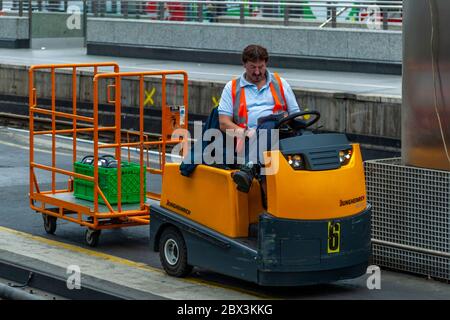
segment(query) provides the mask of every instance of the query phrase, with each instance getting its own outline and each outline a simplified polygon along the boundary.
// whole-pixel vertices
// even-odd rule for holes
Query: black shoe
[[[237,187],[238,190],[245,193],[248,193],[251,187],[252,181],[252,180],[246,172],[240,171],[238,171],[233,174],[233,181],[236,183]]]
[[[253,179],[255,175],[254,168],[252,163],[243,166],[240,171],[235,172],[232,177],[234,182],[236,183],[237,187],[238,190],[245,193],[248,193],[251,187]]]

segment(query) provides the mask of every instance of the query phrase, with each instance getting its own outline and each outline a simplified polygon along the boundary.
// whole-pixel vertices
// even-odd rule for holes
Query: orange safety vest
[[[237,79],[232,79],[232,91],[233,113],[233,119],[235,124],[242,128],[247,128],[248,121],[247,104],[246,105],[245,89],[237,85]],[[274,103],[273,113],[277,113],[283,111],[287,111],[287,103],[285,98],[284,91],[281,79],[277,73],[273,73],[271,77],[277,81],[271,81],[269,85],[275,104]],[[279,97],[282,97],[282,102],[281,104]]]

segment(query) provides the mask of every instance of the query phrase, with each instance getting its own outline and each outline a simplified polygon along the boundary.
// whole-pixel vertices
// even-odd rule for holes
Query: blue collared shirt
[[[272,114],[275,103],[269,86],[271,81],[273,81],[272,75],[267,69],[266,74],[267,80],[265,85],[258,90],[256,85],[247,81],[244,76],[244,72],[241,76],[239,84],[241,88],[245,88],[245,94],[247,106],[248,118],[248,128],[256,128],[258,118],[270,115]],[[222,93],[218,109],[219,115],[225,115],[233,117],[232,88],[232,81],[229,81],[226,85]],[[299,107],[294,94],[289,84],[282,78],[281,78],[289,114],[300,111]],[[282,97],[278,98],[282,101]]]

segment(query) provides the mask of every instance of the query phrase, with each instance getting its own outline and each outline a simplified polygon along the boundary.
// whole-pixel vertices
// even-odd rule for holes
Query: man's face
[[[259,60],[257,61],[248,61],[244,63],[244,67],[246,71],[246,76],[248,81],[254,83],[258,83],[264,79],[266,71],[266,62],[263,60]]]

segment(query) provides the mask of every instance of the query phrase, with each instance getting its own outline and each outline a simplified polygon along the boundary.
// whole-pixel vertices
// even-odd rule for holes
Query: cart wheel
[[[57,226],[57,219],[56,217],[45,214],[42,215],[44,222],[44,227],[45,231],[49,234],[54,234],[56,230]]]
[[[91,247],[96,247],[99,241],[100,233],[101,235],[101,230],[99,230],[87,229],[85,233],[85,240],[87,244]]]
[[[192,270],[192,266],[187,264],[187,250],[185,242],[181,233],[175,228],[169,227],[163,231],[159,244],[159,248],[160,260],[164,269],[169,276],[180,277],[184,277],[188,275]]]

